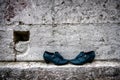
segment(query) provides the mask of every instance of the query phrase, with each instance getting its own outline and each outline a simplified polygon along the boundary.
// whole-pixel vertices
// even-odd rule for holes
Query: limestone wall
[[[51,52],[58,51],[67,59],[71,59],[75,57],[81,51],[87,51],[94,50],[96,53],[96,60],[120,60],[120,0],[0,0],[0,60],[3,61],[41,61],[43,60],[42,56],[44,51],[46,50]]]

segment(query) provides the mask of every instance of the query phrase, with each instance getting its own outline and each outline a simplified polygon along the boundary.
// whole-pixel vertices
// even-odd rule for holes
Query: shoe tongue
[[[61,58],[63,58],[60,54],[59,52],[55,52],[55,56],[57,56]]]
[[[60,56],[59,52],[55,52],[55,55]]]
[[[84,54],[83,50],[82,52],[80,52],[79,56],[83,56]]]
[[[81,57],[84,56],[84,52],[83,51],[79,53],[77,57],[76,55],[76,59]]]
[[[55,52],[55,55],[59,54],[59,52]]]

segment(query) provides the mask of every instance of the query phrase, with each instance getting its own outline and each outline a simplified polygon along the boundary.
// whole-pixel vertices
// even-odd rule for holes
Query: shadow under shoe
[[[90,63],[94,60],[95,56],[95,52],[93,51],[89,51],[91,52],[79,52],[81,53],[77,55],[75,59],[70,60],[70,64],[71,63],[75,65],[81,65],[89,62]]]
[[[46,51],[45,51],[43,55],[43,57],[46,63],[52,62],[53,63],[56,65],[63,65],[68,63],[68,60],[64,59],[58,52],[53,53]]]

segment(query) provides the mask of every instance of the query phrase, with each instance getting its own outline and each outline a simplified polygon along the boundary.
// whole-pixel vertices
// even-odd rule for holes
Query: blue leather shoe
[[[59,52],[52,53],[47,51],[45,51],[43,55],[43,57],[46,63],[52,62],[53,63],[56,65],[63,65],[68,63],[68,60],[64,59],[59,53]]]
[[[81,65],[89,62],[90,63],[94,60],[95,56],[95,52],[93,51],[89,51],[91,52],[80,52],[80,54],[74,59],[70,60],[70,64],[71,63],[75,65]]]

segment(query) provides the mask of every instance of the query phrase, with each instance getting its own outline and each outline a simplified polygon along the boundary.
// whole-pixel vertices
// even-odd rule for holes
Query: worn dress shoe
[[[89,51],[91,52],[80,52],[79,56],[78,54],[77,57],[74,59],[70,60],[70,64],[71,63],[75,65],[81,65],[89,62],[90,63],[94,60],[95,56],[95,52],[93,51]]]
[[[59,53],[59,52],[52,53],[47,51],[45,51],[43,55],[43,57],[46,63],[52,62],[53,63],[56,65],[63,65],[68,63],[68,60],[64,59]]]

